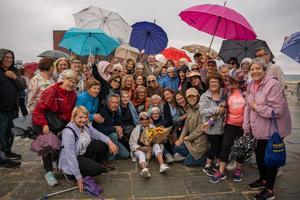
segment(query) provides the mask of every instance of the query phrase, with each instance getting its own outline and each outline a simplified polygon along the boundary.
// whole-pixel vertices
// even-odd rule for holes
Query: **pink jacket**
[[[268,139],[270,136],[270,132],[272,132],[276,129],[271,125],[272,110],[274,110],[277,122],[279,129],[280,136],[284,137],[288,136],[291,132],[291,118],[286,97],[285,96],[280,84],[275,77],[266,75],[265,77],[259,85],[255,94],[254,89],[254,82],[252,81],[248,87],[246,97],[246,106],[244,112],[244,119],[243,126],[244,132],[252,132],[253,136],[257,139]],[[248,103],[253,102],[256,104],[256,111],[252,110]]]

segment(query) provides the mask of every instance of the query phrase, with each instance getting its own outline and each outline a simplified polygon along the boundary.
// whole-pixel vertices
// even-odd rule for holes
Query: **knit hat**
[[[245,81],[246,79],[245,75],[244,75],[242,70],[240,69],[231,69],[228,73],[228,77],[233,79],[235,82],[239,83]]]
[[[246,57],[241,61],[241,65],[242,67],[243,63],[248,62],[250,64],[252,61],[252,59],[248,57]]]
[[[198,96],[199,94],[197,89],[193,88],[189,88],[186,92],[186,98],[188,98],[190,96]]]

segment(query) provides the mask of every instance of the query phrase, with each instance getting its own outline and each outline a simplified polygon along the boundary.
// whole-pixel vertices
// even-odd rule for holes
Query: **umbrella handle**
[[[65,192],[74,190],[78,188],[78,186],[77,186],[70,188],[60,191],[49,194],[46,194],[44,197],[44,199],[49,199],[47,198],[55,195],[60,194]]]

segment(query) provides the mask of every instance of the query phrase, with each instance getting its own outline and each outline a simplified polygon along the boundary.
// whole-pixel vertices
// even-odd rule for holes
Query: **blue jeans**
[[[114,132],[107,136],[111,139],[111,140],[118,148],[119,149],[117,154],[116,155],[110,154],[109,153],[108,160],[123,159],[128,158],[129,156],[129,152],[118,140],[118,134],[115,132]]]
[[[198,159],[194,159],[192,155],[189,152],[185,144],[183,142],[179,147],[175,145],[174,148],[174,153],[178,153],[182,156],[185,157],[183,164],[187,166],[203,166],[205,165],[207,156],[205,155]]]

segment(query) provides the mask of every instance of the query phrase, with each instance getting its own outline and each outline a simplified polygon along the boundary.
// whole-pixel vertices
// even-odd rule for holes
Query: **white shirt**
[[[91,141],[90,135],[85,131],[81,132],[80,131],[79,140],[78,138],[79,148],[79,155],[81,155],[85,154],[86,150],[89,145]]]

